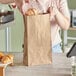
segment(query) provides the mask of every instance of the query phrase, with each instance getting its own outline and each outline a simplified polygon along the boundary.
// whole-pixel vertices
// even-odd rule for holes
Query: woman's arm
[[[62,29],[67,30],[69,28],[70,24],[70,17],[68,17],[61,13],[60,11],[56,10],[56,14],[55,17],[58,24]]]
[[[60,11],[57,9],[55,9],[56,14],[55,17],[57,22],[62,29],[67,30],[69,28],[70,24],[70,15],[67,3],[67,0],[60,0]]]
[[[67,2],[66,0],[60,0],[60,4],[58,5],[60,5],[59,8],[60,6],[59,10],[56,5],[56,2],[54,2],[52,7],[50,7],[50,12],[51,10],[50,14],[51,12],[51,16],[54,15],[56,20],[56,21],[61,28],[65,30],[67,30],[69,28],[70,24],[70,14],[68,9]]]
[[[0,3],[4,4],[13,3],[15,1],[13,0],[0,0]]]

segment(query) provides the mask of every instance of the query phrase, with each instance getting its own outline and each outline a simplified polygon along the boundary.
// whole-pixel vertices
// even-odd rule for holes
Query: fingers
[[[47,13],[50,13],[50,6],[47,10]]]
[[[53,7],[51,6],[47,9],[47,13],[51,13],[53,11]]]
[[[51,7],[52,7],[56,8],[57,6],[56,1],[52,1],[51,3]]]
[[[52,20],[57,13],[57,9],[58,11],[56,1],[52,1],[50,5],[49,6],[48,11],[47,9],[47,13],[50,13],[50,20]]]
[[[49,13],[51,13],[53,10],[55,6],[56,8],[56,3],[57,2],[53,1],[49,4],[49,7],[47,11]]]
[[[25,0],[25,3],[29,3],[29,0]]]
[[[51,6],[51,7],[53,11],[54,15],[56,15],[58,10],[57,6],[56,1],[52,1]]]
[[[23,0],[14,0],[14,2],[15,2],[17,7],[22,14],[22,10]]]

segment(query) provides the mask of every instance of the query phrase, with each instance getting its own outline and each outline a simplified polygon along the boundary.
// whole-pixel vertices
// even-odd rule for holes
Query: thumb
[[[47,11],[47,13],[51,13],[53,11],[52,7],[49,7]]]

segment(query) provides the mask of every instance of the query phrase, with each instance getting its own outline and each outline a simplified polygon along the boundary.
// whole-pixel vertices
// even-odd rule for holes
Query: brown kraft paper
[[[41,15],[36,15],[28,16],[24,16],[24,48],[23,61],[24,65],[29,66],[36,65],[51,64],[52,60],[52,56],[51,45],[51,32],[50,21],[49,14],[45,14]]]

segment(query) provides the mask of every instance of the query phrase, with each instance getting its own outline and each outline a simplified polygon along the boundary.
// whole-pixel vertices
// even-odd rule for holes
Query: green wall
[[[69,8],[72,9],[76,9],[76,0],[67,0],[68,2]]]
[[[4,29],[0,29],[0,51],[5,51],[5,30]],[[0,4],[0,9],[9,9],[7,6],[7,5]]]
[[[9,27],[10,31],[11,45],[11,49],[7,51],[12,52],[22,52],[23,48],[22,50],[23,39],[23,35],[24,31],[23,26],[24,26],[23,23],[23,18],[21,14],[18,9],[13,9],[15,18],[14,23],[15,24],[9,24],[12,26]],[[5,43],[6,43],[5,38],[6,38],[5,35],[5,29],[0,29],[0,51],[6,51],[5,46],[6,48]],[[2,4],[0,4],[0,9],[6,9],[10,10],[7,4],[6,5]]]
[[[14,12],[15,12],[15,26],[14,24],[12,28],[11,26],[11,48],[12,50],[11,51],[15,52],[13,51],[17,52],[20,51],[21,52],[22,51],[23,37],[24,30],[23,27],[23,18],[20,12],[16,9]]]
[[[5,31],[4,30],[0,30],[0,51],[5,51]]]
[[[68,3],[69,9],[76,9],[76,0],[68,0]],[[73,31],[69,30],[68,31],[68,36],[72,37],[76,37],[76,30],[71,30]],[[73,43],[76,42],[76,40],[68,40],[69,43]]]

